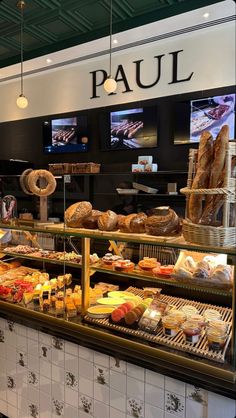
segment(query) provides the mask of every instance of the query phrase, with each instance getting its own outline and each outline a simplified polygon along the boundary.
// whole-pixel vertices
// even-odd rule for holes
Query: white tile
[[[27,339],[26,337],[21,335],[17,335],[17,347],[18,351],[23,350],[21,351],[27,352]]]
[[[43,343],[40,343],[39,348],[39,357],[43,359],[44,360],[51,362],[52,353],[51,352],[51,346],[47,345]]]
[[[205,405],[207,405],[208,401],[208,392],[205,390],[201,388],[191,385],[187,384],[186,387],[186,397],[191,400],[199,403]]]
[[[42,411],[44,412],[40,411],[40,418],[51,418],[52,417],[51,410],[47,411]],[[28,418],[28,417],[29,416],[25,417]]]
[[[79,349],[78,345],[75,344],[67,341],[65,341],[65,352],[67,353],[75,356],[78,357],[79,353]]]
[[[28,355],[28,369],[36,372],[39,373],[40,367],[40,361],[39,357],[35,357],[30,355]]]
[[[235,418],[236,413],[235,408],[235,401],[231,399],[221,396],[212,392],[208,392],[208,418],[212,418],[210,417],[217,418]]]
[[[182,396],[178,394],[172,393],[174,392],[165,391],[165,411],[175,415],[179,417],[184,418],[185,416],[185,398]]]
[[[144,381],[144,369],[138,366],[131,364],[132,363],[127,363],[127,375],[134,378],[139,380]]]
[[[46,394],[47,393],[40,392],[40,418],[41,418],[41,414],[48,412],[51,414],[51,396]]]
[[[11,360],[7,360],[6,363],[6,370],[7,374],[12,375],[16,373],[16,362],[10,361]]]
[[[96,352],[95,350],[94,355],[94,363],[95,363],[99,365],[104,367],[109,368],[109,356],[102,353]]]
[[[193,401],[189,399],[187,399],[186,402],[186,413],[185,418],[207,418],[207,407],[203,405],[198,402]]]
[[[109,406],[103,403],[96,401],[94,401],[94,418],[110,418],[109,413]]]
[[[176,393],[177,394],[183,396],[185,396],[185,388],[186,384],[185,383],[175,379],[169,377],[165,377],[165,390]]]
[[[65,363],[65,354],[63,350],[55,349],[57,348],[52,347],[52,355],[51,359],[52,363],[58,366],[63,367],[64,367]]]
[[[76,374],[70,371],[65,371],[65,386],[69,388],[74,390],[78,390],[78,374]]]
[[[145,384],[145,402],[159,408],[164,410],[164,389],[159,388],[155,386],[147,384]]]
[[[52,381],[59,383],[64,384],[64,377],[65,379],[64,372],[64,368],[57,366],[52,364]]]
[[[65,387],[65,403],[74,407],[74,408],[78,408],[78,393],[75,391],[67,387]]]
[[[125,374],[127,373],[127,365],[125,361],[121,360],[116,357],[110,357],[110,369],[120,373]]]
[[[17,334],[25,337],[27,336],[27,328],[24,326],[20,324],[16,323],[15,324],[15,329]]]
[[[145,418],[164,418],[164,412],[163,410],[153,406],[154,405],[150,405],[147,403],[145,403]]]
[[[28,384],[33,386],[34,387],[39,387],[39,374],[34,371],[28,370]]]
[[[7,402],[2,400],[0,400],[0,410],[3,414],[7,415]]]
[[[159,387],[164,389],[164,375],[160,374],[150,370],[146,369],[145,372],[145,382],[152,385]]]
[[[16,347],[13,347],[9,345],[6,342],[7,346],[6,355],[7,360],[11,361],[15,363],[16,363],[17,357]]]
[[[39,340],[39,332],[36,330],[31,328],[27,328],[27,337],[30,339],[34,340],[38,342]]]
[[[9,404],[17,408],[17,405],[18,397],[16,392],[9,390],[7,392],[7,400],[8,404]]]
[[[79,377],[85,377],[88,379],[93,380],[94,374],[93,376],[94,366],[92,362],[91,364],[91,362],[81,358],[79,358]]]
[[[127,396],[132,397],[134,397],[141,400],[144,400],[144,382],[141,381],[130,377],[127,377]]]
[[[39,332],[39,340],[41,343],[51,347],[51,341],[52,343],[51,339],[52,340],[50,335],[45,333]]]
[[[94,364],[94,381],[95,381],[100,384],[104,385],[108,385],[109,387],[109,369],[104,367],[105,366],[99,366],[101,365]]]
[[[87,379],[83,377],[80,377],[79,380],[79,392],[92,398],[93,398],[93,387],[94,385],[92,380]]]
[[[16,418],[17,416],[17,408],[13,406],[8,404],[8,411],[7,409],[8,418]]]
[[[125,413],[126,411],[126,395],[113,389],[110,389],[110,406]]]
[[[131,416],[133,417],[144,418],[144,402],[134,397],[129,397],[127,400],[127,413]]]
[[[64,342],[65,344],[64,340],[61,339],[57,337],[52,336],[51,338],[51,342],[52,348],[56,348],[55,349],[60,351],[64,351]]]
[[[92,362],[94,361],[94,351],[86,347],[80,346],[79,347],[79,357],[89,361]]]
[[[104,403],[109,404],[109,388],[105,386],[98,383],[94,382],[94,399],[95,399],[99,401]]]
[[[65,353],[65,370],[67,370],[73,372],[78,371],[78,366],[79,362],[78,361],[78,357],[67,353]]]
[[[59,384],[55,382],[52,382],[52,398],[55,399],[60,400],[64,402],[64,400],[65,388],[63,384]]]
[[[83,417],[81,416],[87,416],[85,417],[92,416],[93,414],[93,409],[94,405],[93,404],[93,399],[89,397],[82,394],[79,394],[79,418]]]
[[[28,355],[34,356],[35,357],[39,357],[39,345],[38,341],[32,340],[33,339],[28,339],[27,341],[28,351]]]
[[[79,410],[79,418],[87,418],[92,417],[92,415],[85,412],[81,410]]]
[[[8,330],[5,330],[4,334],[5,338],[5,342],[9,347],[9,345],[15,347],[16,347],[17,337],[15,332],[12,332]]]
[[[126,375],[119,373],[115,372],[117,371],[110,370],[110,387],[123,393],[126,393]]]
[[[21,396],[18,396],[18,409],[24,413],[24,414],[28,414],[28,400],[25,398]]]
[[[50,379],[52,379],[52,367],[50,363],[42,359],[40,359],[40,375],[42,375]]]
[[[39,405],[39,392],[38,388],[33,388],[35,387],[28,386],[28,401],[30,401],[35,404],[38,405]]]
[[[64,414],[65,418],[78,418],[78,408],[75,408],[69,405],[65,405],[65,412]]]
[[[52,418],[58,418],[58,416],[64,416],[64,401],[63,401],[59,398],[60,399],[54,398],[52,398]]]
[[[110,408],[110,418],[126,418],[126,414],[122,412],[111,407]]]
[[[46,394],[51,395],[51,387],[52,383],[51,379],[49,379],[46,377],[42,375],[40,375],[40,392],[42,392]]]

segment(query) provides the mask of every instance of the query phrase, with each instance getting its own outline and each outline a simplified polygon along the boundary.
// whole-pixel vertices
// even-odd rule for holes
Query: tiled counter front
[[[229,399],[148,370],[97,352],[0,318],[0,412],[10,418],[132,418],[235,418],[235,401]]]

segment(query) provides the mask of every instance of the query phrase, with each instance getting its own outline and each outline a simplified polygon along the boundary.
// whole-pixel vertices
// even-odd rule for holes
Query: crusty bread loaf
[[[209,184],[210,173],[210,169],[213,157],[213,139],[211,133],[206,131],[201,134],[198,153],[198,157],[196,174],[193,180],[192,189],[208,188]],[[191,194],[189,199],[188,206],[188,213],[190,220],[194,223],[198,223],[199,220],[202,214],[202,196],[198,195]]]
[[[118,218],[116,213],[110,210],[109,210],[104,213],[98,218],[98,228],[103,231],[109,231],[116,230],[117,228],[117,220]]]
[[[167,215],[163,216],[154,215],[147,218],[145,222],[145,228],[147,233],[151,235],[162,236],[175,234],[179,229],[179,225],[180,223],[178,215],[176,214],[174,210],[170,209],[169,208],[169,212]]]
[[[130,214],[126,216],[125,216],[119,220],[119,222],[118,226],[121,232],[123,232],[127,233],[131,232],[130,227],[130,223],[132,219],[137,215],[135,214]]]
[[[82,223],[84,219],[92,214],[92,207],[91,203],[86,201],[81,201],[83,202],[78,202],[72,205],[66,209],[65,214],[65,222],[68,227],[74,227],[72,228],[82,227]]]
[[[92,212],[91,216],[85,217],[82,221],[82,225],[84,228],[91,229],[98,229],[98,219],[102,214],[103,212],[96,210],[92,210]]]
[[[219,188],[224,186],[225,176],[226,176],[225,163],[226,152],[229,140],[229,129],[228,125],[224,125],[217,136],[214,145],[214,149],[213,162],[211,167],[211,171],[209,184],[209,188]],[[216,222],[216,218],[219,211],[223,204],[223,195],[211,195],[206,197],[205,207],[199,223],[206,225],[213,224]]]
[[[144,212],[140,212],[131,219],[130,224],[130,231],[134,233],[144,233],[145,231],[145,222],[147,218],[147,216]]]

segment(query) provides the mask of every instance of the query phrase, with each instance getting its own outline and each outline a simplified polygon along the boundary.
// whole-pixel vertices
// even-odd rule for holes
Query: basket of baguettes
[[[190,149],[189,156],[189,166],[187,187],[179,190],[186,195],[186,214],[183,223],[183,234],[186,241],[200,245],[221,246],[236,246],[236,141],[229,141],[229,126],[224,124],[214,142],[211,133],[207,131],[203,132],[201,136],[198,150]]]

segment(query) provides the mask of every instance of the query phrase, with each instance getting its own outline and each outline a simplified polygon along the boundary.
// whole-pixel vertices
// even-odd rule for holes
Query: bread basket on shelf
[[[236,244],[236,183],[235,173],[231,171],[233,166],[232,161],[236,154],[236,142],[229,142],[226,153],[225,168],[225,175],[223,187],[208,189],[192,189],[192,183],[196,173],[198,150],[194,149],[190,149],[189,154],[189,165],[187,187],[181,189],[180,192],[186,195],[186,207],[185,218],[183,221],[183,235],[186,241],[200,245],[207,245],[215,247],[221,246],[224,247],[234,247]],[[198,223],[193,223],[189,218],[189,199],[192,194],[199,195],[199,199],[203,199],[203,208],[205,203],[210,196],[223,200],[222,201],[222,208],[219,214],[221,216],[214,220],[213,225],[206,225]]]

